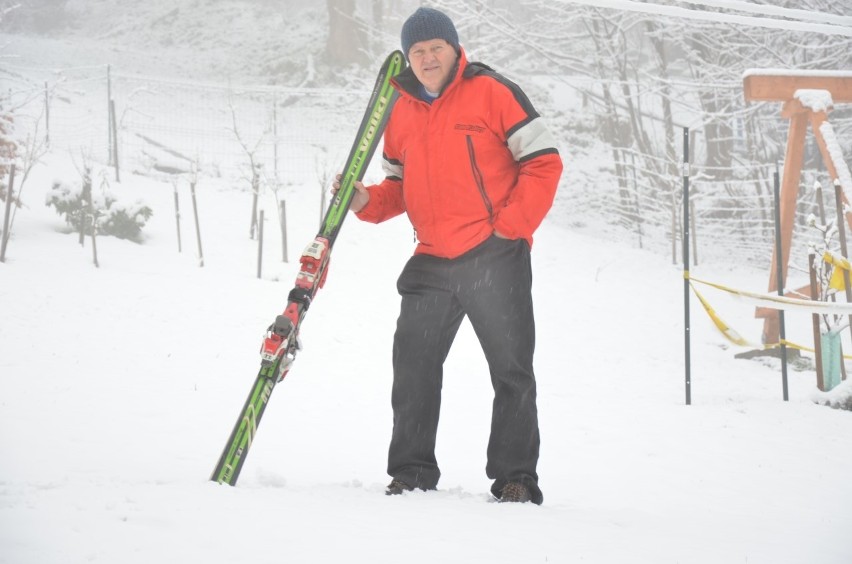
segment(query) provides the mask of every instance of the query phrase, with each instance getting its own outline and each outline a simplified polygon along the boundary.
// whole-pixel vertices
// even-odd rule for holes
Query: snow
[[[691,303],[692,405],[684,405],[683,268],[657,255],[570,230],[551,216],[538,231],[533,251],[534,297],[537,308],[537,370],[542,447],[539,469],[544,505],[493,504],[484,471],[491,399],[487,368],[469,324],[464,324],[447,361],[438,453],[443,475],[438,491],[386,497],[384,468],[390,432],[391,345],[397,311],[396,278],[414,248],[410,226],[403,217],[376,227],[348,218],[335,248],[328,280],[311,307],[300,336],[304,347],[286,380],[277,387],[235,489],[208,481],[257,371],[262,333],[284,306],[297,271],[295,260],[283,264],[276,221],[266,220],[262,278],[256,276],[257,243],[248,239],[251,196],[220,179],[198,178],[197,202],[205,265],[200,268],[187,177],[173,176],[180,197],[182,252],[177,251],[173,182],[126,172],[108,188],[125,202],[141,201],[153,210],[140,244],[105,236],[97,239],[99,269],[94,266],[90,238],[83,246],[44,199],[54,182],[80,184],[79,166],[69,151],[54,150],[33,169],[21,196],[0,281],[0,564],[200,562],[560,562],[846,564],[852,557],[848,533],[852,524],[852,414],[836,407],[852,397],[852,380],[825,394],[817,392],[812,364],[800,361],[788,372],[790,401],[782,402],[779,360],[739,360],[694,299]],[[294,259],[315,234],[319,203],[314,185],[287,186],[289,256]],[[735,288],[761,290],[768,274],[743,265],[701,264],[690,274]],[[752,306],[711,289],[705,296],[727,323],[754,341],[762,328]],[[811,314],[787,313],[788,340],[812,345]],[[275,198],[264,193],[265,217],[275,218]],[[110,177],[111,171],[95,165],[92,178]],[[316,163],[305,162],[308,178]]]
[[[743,73],[743,78],[754,75],[761,76],[767,76],[816,77],[847,78],[852,78],[852,71],[836,70],[820,70],[816,69],[812,70],[800,69],[768,68],[756,68],[754,69],[746,69]]]
[[[827,112],[833,109],[833,102],[831,94],[828,90],[816,89],[799,89],[794,92],[794,99],[797,99],[804,107],[809,109],[813,112]]]
[[[852,175],[843,154],[842,149],[836,135],[833,127],[829,121],[824,121],[819,128],[832,162],[837,173],[838,177],[837,179],[847,195],[847,200],[849,200],[849,194],[852,193]]]
[[[412,249],[410,229],[404,219],[377,227],[349,219],[337,244],[328,281],[312,307],[301,334],[304,348],[288,377],[276,390],[236,489],[207,482],[256,371],[261,333],[282,308],[296,271],[295,264],[274,263],[272,247],[262,280],[255,277],[256,244],[245,237],[249,195],[199,182],[199,209],[206,265],[199,269],[184,220],[184,253],[176,252],[172,185],[130,175],[116,189],[142,199],[155,210],[142,245],[107,237],[98,239],[99,269],[93,267],[89,240],[82,249],[51,209],[39,205],[54,177],[71,178],[75,172],[66,155],[52,155],[34,171],[0,273],[3,354],[0,366],[0,563],[37,563],[190,561],[333,562],[354,558],[372,562],[410,561],[569,562],[848,562],[852,456],[848,448],[851,413],[815,405],[813,371],[790,372],[790,402],[781,401],[778,364],[738,360],[694,304],[692,406],[684,405],[681,271],[654,255],[581,236],[545,222],[533,248],[538,326],[537,366],[543,443],[540,469],[545,505],[505,506],[490,502],[484,469],[490,404],[486,367],[468,325],[464,327],[448,360],[438,454],[444,475],[438,492],[383,496],[385,455],[390,429],[390,347],[396,311],[395,277]],[[289,237],[307,243],[312,237],[312,208]],[[763,273],[712,272],[753,288]],[[292,203],[310,210],[313,196]],[[791,324],[807,334],[807,317]],[[754,312],[741,307],[737,326]]]

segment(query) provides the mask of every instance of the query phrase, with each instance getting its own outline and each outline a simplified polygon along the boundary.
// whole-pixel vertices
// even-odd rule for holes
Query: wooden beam
[[[768,71],[764,74],[760,71],[754,71],[743,78],[745,101],[764,101],[785,102],[793,99],[796,90],[805,89],[826,90],[830,92],[834,103],[852,103],[852,71],[839,71],[835,73],[827,71],[813,74],[795,74],[797,71],[784,71],[791,73],[784,75]]]
[[[777,261],[781,260],[783,280],[787,281],[787,275],[799,185],[804,153],[805,140],[808,124],[808,113],[801,112],[791,116],[787,143],[783,176],[781,186],[780,203],[782,251],[782,257],[778,257],[774,247],[770,273],[768,292],[773,292],[777,290],[776,268]],[[765,318],[763,336],[763,343],[777,343],[780,338],[780,328],[777,310]]]

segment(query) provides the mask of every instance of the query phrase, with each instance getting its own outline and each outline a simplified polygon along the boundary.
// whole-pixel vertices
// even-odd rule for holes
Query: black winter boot
[[[517,482],[509,482],[502,488],[499,500],[501,502],[510,502],[523,503],[531,501],[531,494],[528,488],[524,484]]]
[[[407,491],[411,491],[414,489],[406,483],[400,480],[395,479],[386,487],[386,495],[399,495]]]

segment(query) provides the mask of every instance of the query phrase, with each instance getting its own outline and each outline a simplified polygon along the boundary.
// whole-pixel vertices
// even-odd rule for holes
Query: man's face
[[[433,93],[439,92],[449,79],[457,58],[456,50],[444,39],[433,39],[415,43],[411,46],[408,55],[412,69],[416,77],[427,90]]]

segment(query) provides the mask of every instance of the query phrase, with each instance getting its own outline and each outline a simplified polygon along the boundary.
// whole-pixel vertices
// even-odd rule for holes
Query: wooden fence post
[[[114,163],[115,171],[115,178],[116,182],[120,182],[120,168],[118,154],[118,149],[117,128],[115,107],[114,100],[110,100],[109,104],[110,106],[110,113],[111,135],[113,144],[111,150],[111,157]]]
[[[12,162],[10,169],[9,181],[6,193],[5,210],[2,237],[2,241],[0,241],[0,262],[5,262],[5,256],[9,238],[11,206],[14,195],[13,186],[14,186],[15,164]]]
[[[177,238],[178,252],[181,253],[182,252],[181,231],[180,219],[179,202],[179,196],[177,186],[177,182],[173,183],[175,212],[176,224]]]
[[[257,231],[258,235],[257,267],[257,278],[260,279],[262,274],[263,241],[264,215],[264,210],[261,209],[259,212],[258,227]]]
[[[259,176],[256,167],[253,166],[251,183],[252,187],[252,207],[251,216],[250,235],[250,239],[254,239],[256,235],[258,216],[257,218],[258,210],[259,186]]]
[[[88,200],[87,204],[92,223],[92,232],[91,236],[92,240],[93,256],[94,267],[99,268],[98,256],[96,243],[97,225],[97,214],[94,208],[91,192],[89,188],[88,195]]]
[[[842,188],[838,179],[834,180],[837,226],[839,233],[839,239],[841,247],[841,253],[843,257],[848,260],[849,258],[845,223],[846,213],[844,209],[843,194]],[[850,276],[849,271],[843,269],[845,291],[846,301],[852,303],[852,289],[850,286]],[[852,315],[849,316],[850,330],[852,332]]]
[[[190,184],[193,209],[196,230],[198,254],[199,256],[199,266],[204,267],[204,261],[201,238],[197,204],[195,191],[196,183],[194,179],[193,179]]]
[[[282,259],[284,263],[288,263],[288,250],[287,231],[286,208],[286,201],[282,200],[280,203],[280,222],[282,237]]]
[[[85,226],[88,220],[88,213],[89,207],[86,202],[90,201],[91,183],[91,168],[87,166],[84,170],[83,183],[81,196],[80,217],[80,223],[78,243],[82,246],[84,246],[85,234]]]
[[[691,405],[691,334],[690,311],[689,266],[690,261],[689,256],[690,223],[689,206],[690,197],[689,188],[690,173],[689,162],[689,128],[683,128],[683,156],[682,179],[683,193],[682,230],[682,246],[684,282],[683,286],[684,296],[684,341],[685,347],[684,351],[685,369],[685,405]],[[675,233],[673,230],[672,235],[674,240]]]
[[[45,88],[44,92],[45,100],[45,144],[48,148],[50,145],[50,113],[49,94],[48,83],[46,80],[44,84]]]
[[[817,385],[819,390],[825,391],[823,373],[821,336],[820,323],[820,315],[815,312],[812,316],[814,343],[816,369]],[[808,257],[811,296],[813,300],[819,300],[819,291],[816,276],[816,272],[815,263],[816,257],[815,253],[811,252]]]
[[[785,311],[782,309],[778,311],[779,337],[782,367],[782,397],[784,401],[789,401],[788,380],[788,358],[786,344],[786,330]],[[776,169],[773,175],[775,250],[776,256],[782,256],[781,215],[780,186],[780,177],[776,162]],[[776,265],[777,295],[783,297],[785,286],[784,273],[780,261],[776,261]]]

